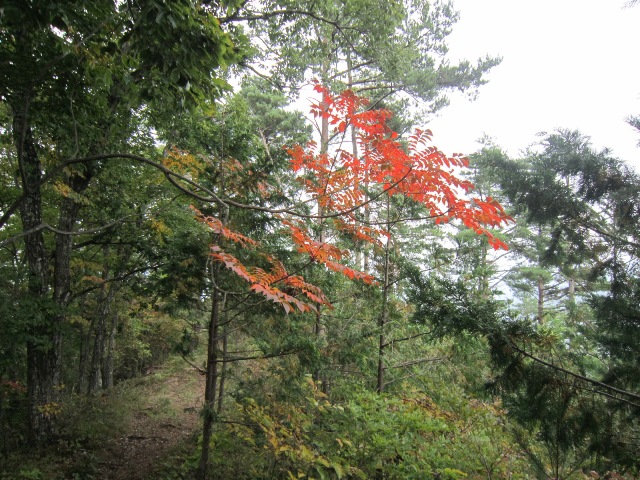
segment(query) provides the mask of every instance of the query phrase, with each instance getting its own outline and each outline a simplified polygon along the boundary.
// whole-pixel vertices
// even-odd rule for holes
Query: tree
[[[364,154],[358,159],[346,150],[338,150],[333,157],[322,151],[316,155],[314,143],[307,149],[297,146],[290,149],[291,166],[311,199],[318,204],[317,212],[310,214],[292,207],[281,209],[260,207],[261,211],[271,213],[289,235],[292,246],[314,263],[322,265],[329,270],[370,283],[374,281],[373,277],[344,264],[347,252],[327,242],[314,239],[310,231],[318,219],[337,232],[344,232],[382,247],[392,241],[390,229],[362,225],[356,217],[355,211],[368,201],[365,189],[375,192],[372,198],[400,196],[421,204],[439,224],[458,218],[469,228],[486,237],[495,248],[505,248],[505,244],[488,231],[487,226],[499,226],[510,220],[498,203],[491,199],[464,198],[457,189],[468,192],[473,188],[469,182],[458,179],[450,170],[465,163],[464,157],[448,157],[434,147],[427,147],[430,133],[417,131],[409,140],[408,150],[404,149],[396,134],[387,127],[386,120],[391,114],[385,110],[362,110],[367,101],[347,91],[335,97],[324,87],[319,85],[315,88],[322,94],[321,102],[312,106],[312,113],[325,118],[337,133],[344,132],[350,124],[357,129],[359,143]],[[200,219],[210,227],[215,234],[211,257],[249,284],[249,290],[282,307],[288,313],[314,312],[318,305],[332,306],[330,301],[321,290],[307,282],[302,276],[290,272],[282,261],[262,252],[260,242],[228,228],[228,212],[209,217],[196,211]],[[255,250],[251,265],[231,253],[226,245],[240,245],[242,255]],[[210,336],[217,339],[217,301],[215,292]],[[206,470],[206,446],[204,446],[199,476],[204,478]],[[208,361],[217,362],[215,345]],[[386,319],[383,315],[380,327],[382,335]],[[388,292],[389,280],[386,276],[383,286]],[[209,429],[203,437],[203,442],[208,442]],[[214,369],[210,382],[216,381]],[[220,195],[233,193],[227,189]],[[304,219],[315,221],[306,225]]]
[[[0,57],[3,67],[0,76],[0,97],[9,110],[7,119],[14,146],[5,160],[12,161],[18,176],[10,197],[14,200],[3,207],[0,223],[6,241],[21,239],[28,268],[24,281],[24,299],[28,298],[29,310],[20,313],[27,336],[27,376],[29,407],[29,436],[32,443],[42,443],[51,435],[57,404],[61,367],[62,327],[72,294],[70,290],[70,264],[76,223],[81,217],[82,207],[81,196],[105,168],[98,160],[108,161],[133,150],[130,143],[145,108],[170,101],[180,108],[211,101],[227,87],[225,82],[213,76],[212,72],[239,59],[241,55],[229,33],[223,30],[215,17],[217,12],[206,2],[149,2],[120,4],[97,0],[79,5],[66,2],[12,2],[4,6],[0,42]],[[16,215],[21,220],[21,234],[12,233]],[[49,196],[48,187],[55,184],[59,195]],[[57,220],[49,207],[56,207],[59,213]],[[224,2],[219,8],[234,7]]]
[[[577,132],[559,131],[544,137],[538,151],[531,152],[522,160],[510,160],[503,156],[493,156],[493,174],[511,202],[543,235],[538,241],[538,269],[563,276],[568,286],[564,294],[572,295],[561,324],[533,327],[523,317],[499,327],[500,321],[491,321],[488,326],[475,325],[495,342],[494,357],[502,372],[497,378],[511,412],[529,427],[536,426],[553,457],[548,457],[558,476],[561,469],[579,466],[581,460],[591,460],[593,468],[605,470],[615,464],[636,468],[635,453],[638,444],[628,438],[635,436],[638,393],[637,358],[629,353],[637,351],[634,301],[637,281],[637,202],[639,187],[637,175],[606,150],[597,151],[592,148],[587,138]],[[583,288],[572,291],[572,277]],[[539,416],[530,406],[540,401]],[[603,456],[590,459],[593,450]],[[604,458],[616,459],[609,464]],[[609,428],[616,424],[615,432]]]
[[[446,39],[458,17],[450,2],[383,2],[372,0],[311,2],[294,0],[281,2],[266,2],[258,12],[248,9],[234,17],[229,17],[228,21],[248,20],[261,41],[255,43],[266,47],[259,50],[262,58],[274,60],[271,73],[278,84],[291,86],[294,90],[310,76],[317,78],[327,86],[339,85],[366,95],[372,99],[372,105],[380,106],[379,102],[402,94],[434,111],[447,104],[445,91],[454,89],[474,91],[485,82],[483,75],[500,61],[494,58],[480,59],[475,66],[466,60],[457,65],[451,65],[444,59],[447,52]],[[371,22],[370,18],[384,18],[385,22]]]

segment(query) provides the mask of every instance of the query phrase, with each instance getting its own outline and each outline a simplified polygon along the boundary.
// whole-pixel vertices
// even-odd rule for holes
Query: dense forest
[[[480,93],[497,56],[453,63],[447,57],[447,39],[459,16],[450,2],[359,0],[86,0],[9,0],[0,7],[0,479],[170,478],[175,479],[537,479],[636,478],[640,475],[640,176],[622,160],[592,146],[586,133],[562,129],[547,134],[514,158],[487,139],[479,151],[467,155],[441,152],[425,118],[446,107],[451,92]],[[126,421],[127,413],[158,398],[159,371],[172,369],[173,391],[190,397],[195,421],[179,446],[141,472],[114,474],[102,449],[121,438],[143,439]],[[128,469],[151,453],[143,451],[125,462]],[[640,118],[630,111],[629,124],[640,130]]]

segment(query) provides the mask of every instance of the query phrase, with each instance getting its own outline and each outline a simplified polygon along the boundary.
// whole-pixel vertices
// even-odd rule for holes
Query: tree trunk
[[[74,391],[80,393],[86,392],[88,388],[88,371],[89,353],[92,337],[91,333],[94,327],[92,322],[88,327],[86,333],[82,328],[79,334],[80,338],[80,349],[77,381],[74,387]]]
[[[0,398],[0,456],[6,456],[8,453],[8,430],[5,425],[6,421],[5,406],[4,394]],[[0,385],[3,383],[4,379],[3,371],[0,369]]]
[[[103,389],[111,389],[114,385],[114,353],[116,346],[116,336],[119,319],[117,304],[114,309],[114,301],[123,284],[119,281],[110,283],[109,298],[109,321],[107,327],[105,341],[105,348],[102,369],[102,379]],[[118,266],[115,268],[114,277],[118,277],[126,267],[132,255],[133,249],[130,245],[121,247],[117,249]],[[109,250],[106,246],[103,252],[105,258],[109,258]]]
[[[211,438],[214,423],[218,375],[218,361],[219,357],[218,344],[219,318],[219,295],[214,283],[212,295],[212,303],[209,327],[205,395],[205,402],[203,412],[203,434],[200,459],[196,478],[199,480],[206,480]]]
[[[12,105],[13,115],[13,134],[16,146],[23,193],[25,198],[20,207],[20,216],[24,232],[31,232],[24,237],[24,250],[29,273],[28,288],[29,296],[33,297],[33,311],[27,312],[30,317],[29,336],[34,339],[27,342],[28,441],[33,445],[44,443],[50,437],[53,430],[53,422],[57,401],[57,388],[60,377],[60,332],[56,325],[57,315],[50,313],[55,308],[47,308],[48,296],[50,289],[49,255],[47,253],[42,230],[32,231],[42,225],[42,201],[39,183],[42,177],[42,167],[37,153],[32,131],[27,118],[29,96],[26,92],[17,105]]]
[[[544,282],[543,278],[540,276],[537,280],[538,299],[537,306],[537,321],[541,326],[544,322],[544,297],[545,293]]]
[[[356,127],[351,124],[351,146],[354,159],[358,160],[358,149]],[[349,50],[347,53],[347,89],[352,89],[353,85],[352,68],[351,53]],[[355,259],[356,268],[359,270],[363,268],[363,252],[362,243],[358,242],[356,246]],[[357,212],[361,212],[359,208]]]
[[[88,389],[87,392],[89,395],[98,393],[102,388],[102,367],[104,347],[105,343],[104,340],[106,327],[105,322],[105,318],[98,312],[96,312],[94,340],[93,345],[89,375]]]
[[[575,297],[576,281],[573,277],[569,279],[568,294],[568,299],[571,305],[575,304]]]
[[[111,314],[111,319],[108,331],[108,335],[106,344],[106,348],[103,365],[102,380],[103,389],[109,389],[113,388],[114,384],[113,376],[114,362],[115,339],[118,321],[118,313]]]
[[[49,335],[50,344],[45,347],[29,342],[27,346],[27,373],[29,442],[33,445],[42,445],[50,439],[54,430],[54,419],[58,411],[58,388],[60,384],[60,374],[61,366],[59,356],[61,342],[60,335]]]
[[[223,406],[224,392],[227,369],[228,365],[226,360],[228,345],[227,333],[223,330],[222,337],[222,362],[219,377],[219,381],[217,413],[220,414],[223,410]]]
[[[225,312],[224,327],[223,325],[221,334],[222,340],[222,360],[219,378],[219,383],[217,413],[221,415],[224,405],[224,393],[228,364],[227,360],[228,346],[227,318]],[[224,313],[226,310],[226,292],[222,299],[222,303],[221,307]]]
[[[480,294],[481,298],[487,300],[491,296],[491,291],[489,287],[490,283],[490,278],[488,264],[488,242],[485,238],[481,238],[481,243],[480,274],[478,280],[478,287]]]
[[[35,313],[39,318],[33,323],[32,337],[38,340],[27,342],[27,375],[29,440],[32,445],[46,442],[53,432],[53,421],[59,409],[58,401],[61,376],[61,360],[62,328],[66,315],[65,310],[70,300],[70,263],[73,240],[71,235],[60,233],[56,234],[53,270],[53,294],[50,300],[49,255],[46,250],[41,230],[25,236],[25,252],[30,273],[29,292],[40,306]],[[23,116],[16,114],[14,118],[14,129],[18,136],[18,150],[23,186],[26,196],[20,210],[24,230],[28,231],[42,225],[41,198],[39,182],[41,178],[41,168],[32,133]],[[62,200],[57,228],[60,232],[72,232],[81,205],[68,196]],[[79,193],[87,187],[91,178],[90,171],[82,175],[69,175],[66,180],[74,192]]]
[[[111,306],[113,299],[113,288],[110,288],[106,298],[102,299],[96,313],[96,318],[93,324],[95,325],[94,332],[95,332],[89,374],[89,378],[87,390],[87,394],[96,394],[101,390],[108,389],[113,387],[113,351],[115,347],[115,336],[117,324],[117,315],[111,314]]]
[[[317,303],[316,310],[314,332],[320,349],[326,341],[326,328],[322,320],[322,306]],[[320,150],[320,155],[327,155],[329,148],[329,119],[323,116],[321,119]],[[318,221],[319,229],[317,237],[317,241],[322,244],[326,241],[326,237],[324,229],[323,220],[324,211],[322,205],[318,201]],[[321,391],[328,395],[329,387],[329,383],[327,379],[318,367],[313,375],[313,380],[321,383]],[[323,93],[323,97],[321,105],[324,112],[328,109],[328,103],[326,98],[326,94]]]
[[[98,300],[98,304],[95,313],[95,332],[93,349],[89,377],[88,394],[94,394],[106,387],[103,381],[108,337],[112,333],[107,331],[107,321],[111,316],[111,305],[115,293],[114,286],[107,283],[110,278],[110,268],[108,259],[109,251],[109,247],[104,245],[103,249],[104,261],[104,265],[102,273],[102,283]]]
[[[383,268],[383,291],[381,312],[378,324],[379,330],[378,360],[377,379],[377,385],[376,389],[378,393],[383,393],[385,384],[385,371],[384,358],[386,346],[385,328],[388,321],[389,309],[389,301],[388,301],[390,285],[390,255],[391,239],[389,234],[385,246],[385,252]],[[391,234],[390,217],[390,198],[387,194],[387,232]]]

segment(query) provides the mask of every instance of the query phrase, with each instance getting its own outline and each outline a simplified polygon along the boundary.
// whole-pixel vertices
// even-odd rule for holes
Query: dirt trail
[[[149,374],[158,377],[149,379],[148,393],[140,401],[140,408],[135,411],[125,434],[118,438],[115,444],[107,447],[101,452],[96,452],[99,460],[101,478],[109,480],[143,480],[155,478],[153,472],[158,470],[168,458],[173,450],[198,430],[200,423],[200,412],[204,396],[205,377],[185,364],[184,368],[166,375],[161,366]]]

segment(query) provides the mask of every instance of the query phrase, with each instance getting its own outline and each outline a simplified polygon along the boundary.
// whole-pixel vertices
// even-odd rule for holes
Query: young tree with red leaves
[[[308,264],[318,264],[331,271],[371,284],[377,281],[372,274],[349,265],[349,253],[331,241],[339,233],[384,249],[388,273],[388,251],[393,239],[392,222],[371,221],[368,225],[358,217],[358,210],[383,198],[387,205],[393,197],[402,197],[422,206],[438,225],[457,219],[480,235],[484,235],[495,250],[508,247],[489,230],[511,221],[498,202],[490,198],[483,200],[470,196],[474,185],[456,175],[456,170],[467,165],[467,159],[461,155],[448,156],[429,144],[432,132],[416,130],[404,143],[386,124],[392,113],[383,109],[367,109],[367,100],[348,90],[335,96],[326,88],[318,84],[314,87],[323,100],[312,106],[312,114],[330,125],[336,135],[344,134],[350,126],[354,129],[361,154],[357,157],[345,149],[317,153],[315,144],[290,147],[291,167],[304,190],[305,202],[315,205],[314,210],[290,208],[271,209],[222,200],[226,207],[254,208],[268,213],[284,234],[288,235],[292,247],[308,258]],[[258,241],[232,229],[226,223],[226,215],[218,217],[204,215],[194,208],[197,217],[211,229],[216,240],[211,247],[211,258],[247,284],[249,291],[279,305],[288,313],[317,312],[320,307],[331,307],[331,302],[320,288],[311,284],[298,272],[290,272],[283,261],[266,252]],[[380,281],[384,290],[380,330],[380,366],[384,355],[385,341],[384,336],[386,300],[390,284],[386,273]],[[253,252],[254,264],[250,265],[231,253],[231,245]],[[217,342],[217,290],[213,295],[212,328],[210,342]],[[208,445],[213,417],[206,414],[203,445]],[[378,390],[382,391],[384,384],[383,374],[379,373]],[[215,368],[216,358],[209,357],[208,369]],[[323,230],[324,235],[314,235],[313,227]],[[208,375],[208,383],[215,382],[215,375]],[[206,468],[205,448],[201,468]]]

